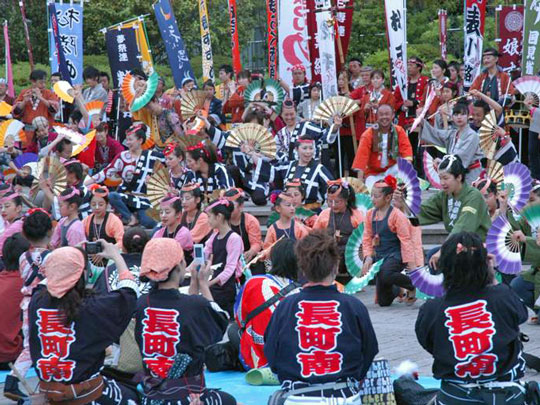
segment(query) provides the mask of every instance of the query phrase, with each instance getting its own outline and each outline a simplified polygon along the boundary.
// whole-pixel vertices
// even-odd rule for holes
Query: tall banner
[[[195,76],[192,69],[185,45],[178,28],[176,19],[171,5],[170,0],[160,0],[153,4],[153,7],[160,32],[166,50],[174,81],[176,88],[180,89],[184,80],[189,78],[195,81]]]
[[[142,67],[145,72],[149,72],[153,71],[153,63],[151,55],[151,51],[149,47],[147,34],[144,21],[144,17],[139,17],[131,21],[123,23],[115,27],[116,29],[125,28],[131,28],[135,31],[136,42],[138,49],[140,62]]]
[[[65,57],[60,30],[57,11],[56,10],[55,3],[49,3],[48,8],[49,16],[50,18],[51,36],[53,40],[53,54],[56,54],[57,70],[53,70],[60,72],[63,80],[67,81],[73,85],[72,73],[72,69],[69,68]]]
[[[341,61],[341,55],[343,59],[346,64],[352,27],[352,23],[354,10],[354,0],[337,0],[334,2],[336,7],[335,16],[337,34],[336,41],[336,51],[338,52],[337,65],[337,70],[341,71],[343,68]]]
[[[29,59],[29,62],[31,70],[34,70],[34,66],[32,46],[30,39],[29,31],[28,26],[28,20],[27,22],[25,7],[24,0],[19,0],[19,6],[23,23],[24,32],[25,36],[25,41],[27,46],[27,50]]]
[[[480,72],[483,45],[485,14],[487,0],[465,0],[464,15],[464,66],[465,70],[464,87],[468,89],[476,77]]]
[[[209,27],[209,21],[206,0],[199,0],[200,31],[201,35],[202,55],[203,81],[210,80],[214,81],[213,56],[211,44],[211,39]]]
[[[236,0],[228,0],[228,5],[230,21],[231,45],[232,54],[233,70],[237,75],[242,69],[240,54],[240,50],[238,34],[237,12]]]
[[[334,96],[338,94],[337,81],[337,76],[335,36],[335,24],[332,23],[333,17],[331,7],[331,0],[316,0],[317,41],[319,53],[321,74],[322,96],[325,99]]]
[[[540,4],[538,0],[525,0],[524,13],[523,47],[522,68],[523,74],[528,75],[532,75],[537,74],[540,69],[540,49],[539,45],[540,27]]]
[[[447,28],[448,22],[447,15],[447,11],[443,9],[438,11],[439,23],[439,39],[440,43],[441,59],[447,61]]]
[[[83,79],[82,75],[83,69],[83,3],[56,3],[55,6],[60,43],[69,75],[69,80],[74,84],[79,84],[83,83]],[[49,9],[49,59],[51,72],[57,72],[61,70],[58,63],[58,55],[54,32],[53,31],[51,14]],[[68,79],[63,77],[64,81]]]
[[[405,0],[385,0],[386,31],[388,43],[391,74],[391,81],[393,90],[399,86],[403,99],[407,99],[407,40],[406,35],[407,31],[406,24],[406,11]]]
[[[5,76],[7,83],[7,94],[11,97],[15,97],[15,93],[14,89],[13,80],[12,66],[10,52],[10,45],[8,29],[8,24],[5,20],[3,24],[3,29],[5,48]]]
[[[266,0],[267,12],[267,26],[268,58],[268,73],[271,78],[277,78],[278,70],[277,57],[278,59],[278,8],[278,0]]]
[[[306,16],[306,0],[280,0],[278,9],[279,21],[278,27],[279,51],[279,77],[290,86],[292,86],[292,66],[300,64],[306,67],[306,75],[309,81],[311,76],[307,29]]]
[[[306,0],[306,18],[308,37],[308,42],[312,81],[317,82],[321,82],[321,65],[318,46],[317,39],[317,31],[316,6],[321,0]]]
[[[499,27],[499,38],[497,39],[500,56],[497,63],[507,72],[513,71],[521,66],[522,45],[524,18],[524,10],[523,6],[515,6],[501,6],[497,8]]]

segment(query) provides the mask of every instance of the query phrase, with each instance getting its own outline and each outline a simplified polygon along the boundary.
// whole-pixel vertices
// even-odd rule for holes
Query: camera
[[[85,250],[88,255],[94,255],[99,253],[103,251],[103,247],[101,243],[102,242],[87,242],[85,245]]]

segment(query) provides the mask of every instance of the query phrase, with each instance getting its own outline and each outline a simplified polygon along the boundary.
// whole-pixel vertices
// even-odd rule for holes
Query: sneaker
[[[24,400],[28,398],[28,396],[20,390],[18,385],[19,381],[16,377],[11,375],[7,375],[6,377],[4,389],[3,393],[5,397],[14,401]]]

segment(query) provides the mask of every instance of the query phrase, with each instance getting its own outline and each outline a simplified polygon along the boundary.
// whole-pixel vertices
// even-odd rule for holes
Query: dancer
[[[161,228],[156,231],[152,238],[162,238],[162,237],[175,239],[180,245],[185,253],[191,257],[193,246],[192,236],[188,228],[182,225],[182,201],[180,197],[170,196],[165,196],[160,202],[160,218],[162,223]]]
[[[206,242],[212,232],[212,228],[208,224],[208,214],[202,210],[202,203],[203,195],[198,183],[188,183],[183,186],[181,190],[182,212],[181,225],[188,228],[191,233],[193,243],[202,244]]]
[[[68,188],[62,192],[58,198],[60,207],[60,215],[62,217],[56,226],[53,233],[50,244],[54,248],[69,246],[75,246],[86,240],[86,237],[83,224],[80,220],[78,214],[79,208],[82,202],[81,191],[75,188]]]
[[[291,239],[296,241],[301,239],[307,235],[309,231],[303,224],[294,220],[295,210],[292,199],[288,194],[282,192],[278,194],[276,192],[271,199],[275,197],[274,204],[274,211],[279,214],[279,219],[270,226],[267,231],[263,246],[265,250],[270,247],[281,238]]]
[[[94,242],[100,239],[106,240],[108,242],[121,246],[124,233],[124,227],[120,218],[111,212],[107,211],[109,201],[108,197],[109,191],[105,186],[93,185],[90,188],[92,194],[92,198],[90,203],[92,210],[92,214],[88,216],[82,221],[84,228],[87,241]]]

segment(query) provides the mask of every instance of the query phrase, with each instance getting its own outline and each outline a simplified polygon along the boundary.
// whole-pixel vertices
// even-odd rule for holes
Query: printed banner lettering
[[[15,93],[14,89],[13,80],[12,66],[10,52],[10,44],[8,30],[8,24],[6,20],[3,25],[3,30],[5,46],[5,66],[6,70],[5,72],[5,76],[7,83],[8,88],[7,93],[10,97],[15,97]]]
[[[407,42],[406,35],[407,31],[406,26],[406,9],[404,0],[385,0],[386,29],[388,41],[391,75],[392,88],[394,89],[399,86],[403,99],[407,99]]]
[[[334,96],[338,94],[337,84],[335,38],[335,24],[333,24],[333,19],[330,0],[315,0],[317,28],[317,47],[319,51],[322,90],[322,95],[324,99]]]
[[[268,44],[268,73],[271,78],[277,78],[278,68],[277,63],[278,51],[277,47],[278,43],[278,36],[277,38],[278,30],[277,5],[277,0],[267,0],[266,4],[267,6],[267,14]]]
[[[229,12],[230,21],[231,41],[232,58],[233,64],[233,70],[237,75],[242,69],[240,54],[240,50],[238,34],[237,13],[236,0],[228,0]]]
[[[278,15],[280,16],[278,28],[279,34],[279,77],[290,86],[292,86],[292,74],[291,69],[293,65],[301,64],[305,66],[307,79],[310,80],[311,76],[310,65],[306,16],[306,0],[280,0]]]
[[[499,52],[501,55],[497,63],[502,67],[504,71],[510,72],[520,67],[521,62],[524,15],[524,10],[523,6],[503,6],[498,10],[499,32]]]
[[[321,64],[319,55],[319,51],[317,43],[317,28],[316,11],[315,4],[320,0],[306,0],[306,17],[308,37],[309,56],[310,60],[311,72],[312,81],[317,82],[321,82]]]
[[[180,89],[184,80],[189,79],[194,80],[195,77],[190,62],[184,42],[179,31],[174,13],[169,0],[158,0],[153,6],[160,33],[166,50],[174,81],[176,88]]]
[[[210,80],[214,81],[213,58],[211,43],[211,39],[209,27],[209,21],[206,0],[199,0],[200,29],[201,36],[202,54],[203,81]]]
[[[535,75],[540,69],[540,52],[539,48],[540,26],[540,1],[536,0],[525,0],[523,40],[522,70],[524,75]]]
[[[338,0],[335,2],[336,8],[335,19],[337,28],[336,45],[336,49],[338,52],[342,52],[344,62],[346,63],[352,27],[352,23],[354,10],[354,0]],[[341,57],[337,57],[337,70],[341,71],[343,67],[341,63]],[[339,48],[338,37],[341,44],[341,49]]]
[[[441,57],[443,60],[447,60],[447,11],[442,9],[438,11],[439,23],[439,37],[440,43]]]
[[[60,72],[63,80],[65,80],[72,84],[82,83],[82,7],[75,4],[61,4],[49,3],[48,7],[50,32],[50,59],[52,72]],[[74,81],[79,79],[79,83]],[[81,34],[78,37],[77,33]],[[78,39],[80,37],[80,44]]]
[[[487,0],[465,0],[464,15],[464,64],[465,70],[464,87],[469,88],[476,77],[480,73],[480,69],[482,60],[482,55],[484,31],[485,13]]]

